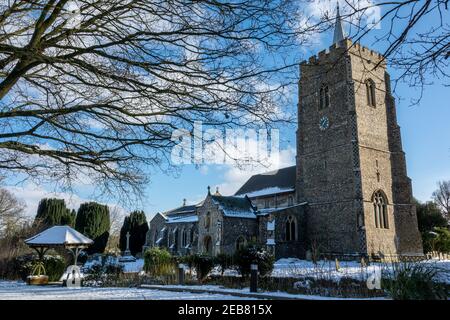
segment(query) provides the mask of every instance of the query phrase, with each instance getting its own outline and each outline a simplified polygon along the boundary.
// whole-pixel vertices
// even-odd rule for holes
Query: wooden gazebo
[[[72,228],[68,226],[54,226],[24,241],[29,247],[34,249],[38,253],[39,261],[38,269],[33,271],[33,275],[28,278],[32,278],[35,276],[34,283],[30,280],[30,284],[41,284],[46,283],[47,279],[42,280],[41,277],[47,277],[40,273],[46,274],[43,266],[44,256],[49,249],[56,248],[64,248],[70,251],[74,257],[74,264],[76,267],[78,257],[81,251],[93,244],[93,240],[90,239]],[[39,274],[35,277],[36,272]]]

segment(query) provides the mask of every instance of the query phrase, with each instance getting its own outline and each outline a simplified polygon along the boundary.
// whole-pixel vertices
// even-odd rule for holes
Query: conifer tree
[[[36,216],[35,215],[34,225],[40,227],[40,229],[45,229],[53,226],[66,225],[74,227],[76,212],[66,207],[65,201],[64,199],[48,198],[41,200],[39,204]]]
[[[126,235],[128,231],[130,234],[130,250],[132,255],[142,252],[142,247],[144,246],[146,239],[146,235],[149,228],[145,214],[143,211],[133,211],[129,216],[125,217],[120,233],[120,247],[121,251],[125,251],[126,247]]]
[[[88,248],[87,253],[91,254],[96,253],[103,253],[105,250],[109,236],[110,226],[110,220],[109,209],[107,206],[99,204],[95,202],[82,203],[76,216],[75,229],[93,240],[95,243]]]

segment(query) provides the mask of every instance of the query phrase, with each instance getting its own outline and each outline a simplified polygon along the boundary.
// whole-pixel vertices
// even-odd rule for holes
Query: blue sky
[[[414,196],[422,201],[429,200],[438,180],[450,180],[450,99],[449,88],[444,86],[438,79],[429,79],[434,82],[427,87],[419,104],[413,106],[410,101],[420,95],[417,89],[410,87],[406,84],[402,83],[397,87],[396,94],[398,122],[402,130],[403,147],[406,154],[408,173],[413,183]],[[243,171],[228,165],[211,165],[207,166],[183,165],[176,174],[167,174],[148,168],[152,172],[150,184],[146,188],[143,202],[125,210],[138,209],[143,209],[149,217],[158,212],[167,210],[181,205],[185,198],[190,204],[200,201],[205,197],[208,185],[215,189],[218,185],[223,194],[232,194],[251,174],[265,171],[263,167]],[[77,207],[79,203],[90,199],[92,187],[86,186],[81,188],[74,194],[68,194],[63,192],[53,193],[54,185],[36,186],[27,183],[9,188],[27,203],[29,215],[34,214],[39,198],[53,196],[64,198],[70,202],[72,207]],[[281,146],[280,167],[293,165],[295,157],[295,126],[282,128],[283,140]],[[302,52],[305,58],[326,48],[331,44],[331,32],[318,36],[315,40],[316,46]],[[378,35],[376,30],[370,37],[363,40],[363,44],[377,51],[383,51],[382,45],[372,46],[374,36]],[[293,86],[290,93],[293,97],[297,97],[297,87]],[[394,79],[397,75],[396,70],[390,67],[389,71]],[[115,204],[115,199],[102,199],[104,203]],[[292,105],[285,106],[289,108],[295,108],[296,101],[292,101]],[[431,21],[422,21],[424,26]]]

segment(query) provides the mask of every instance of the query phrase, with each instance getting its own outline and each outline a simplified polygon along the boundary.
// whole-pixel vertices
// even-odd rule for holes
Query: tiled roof
[[[222,196],[215,196],[211,196],[214,203],[218,205],[223,214],[228,217],[247,218],[256,218],[256,208],[252,204],[250,200],[246,197]]]
[[[197,208],[198,205],[188,205],[186,206],[182,206],[175,209],[170,210],[164,213],[165,216],[171,216],[181,214],[185,214],[192,213],[196,212]]]
[[[274,171],[256,175],[252,176],[235,194],[236,196],[241,195],[246,195],[253,196],[258,195],[258,192],[265,190],[272,190],[272,193],[288,192],[292,192],[295,188],[296,174],[296,166],[292,166]]]

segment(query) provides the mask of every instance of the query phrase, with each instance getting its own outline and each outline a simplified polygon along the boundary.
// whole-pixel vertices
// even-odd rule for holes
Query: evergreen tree
[[[422,236],[424,251],[427,252],[437,250],[443,250],[448,247],[446,243],[447,239],[449,239],[448,235],[445,231],[448,227],[448,223],[436,203],[432,202],[421,203],[415,199],[415,203],[417,211],[418,227]]]
[[[73,227],[75,222],[75,211],[67,208],[64,199],[58,199],[53,198],[49,199],[42,199],[39,204],[36,216],[35,215],[34,226],[39,226],[41,230],[54,226],[64,225],[68,225]]]
[[[120,233],[120,247],[121,251],[125,251],[126,247],[126,235],[128,231],[130,234],[130,250],[132,255],[142,252],[142,248],[145,243],[146,239],[146,235],[148,231],[148,225],[146,217],[144,211],[133,211],[129,216],[125,217]]]
[[[96,253],[103,253],[105,250],[109,236],[110,226],[110,222],[109,207],[94,202],[82,203],[76,216],[75,229],[93,240],[95,243],[88,248],[87,253],[91,254]]]

